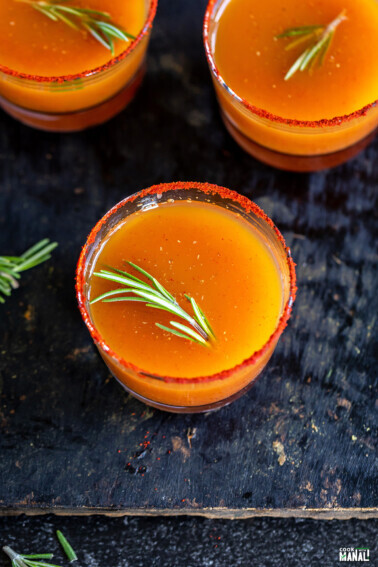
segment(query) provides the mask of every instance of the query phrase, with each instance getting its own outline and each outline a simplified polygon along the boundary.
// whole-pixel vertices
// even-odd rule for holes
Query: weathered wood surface
[[[378,140],[356,159],[334,170],[313,174],[292,174],[273,170],[244,154],[228,136],[220,119],[202,47],[201,30],[205,1],[161,1],[151,44],[148,73],[138,97],[123,114],[100,128],[79,134],[55,135],[32,131],[0,112],[0,254],[19,253],[45,235],[61,244],[48,264],[22,275],[22,285],[0,310],[0,509],[2,513],[52,511],[72,513],[195,513],[238,517],[263,514],[343,517],[377,514],[374,460],[375,391],[377,371],[377,289],[376,266]],[[77,310],[74,292],[74,268],[82,243],[96,220],[122,197],[154,183],[179,179],[208,181],[234,188],[256,201],[272,217],[286,237],[298,266],[299,292],[291,321],[266,371],[247,395],[227,408],[208,415],[176,416],[149,409],[127,395],[108,373],[96,351]]]

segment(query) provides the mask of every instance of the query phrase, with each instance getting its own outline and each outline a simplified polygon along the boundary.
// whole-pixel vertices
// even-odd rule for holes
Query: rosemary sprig
[[[39,242],[18,257],[10,256],[0,256],[0,303],[5,303],[5,296],[10,296],[13,289],[15,289],[19,287],[20,272],[30,269],[44,262],[50,258],[52,250],[56,248],[58,244],[55,242],[51,243],[48,238]]]
[[[284,80],[290,79],[298,70],[303,71],[307,69],[311,70],[317,61],[322,66],[326,54],[330,46],[334,33],[341,22],[347,19],[345,10],[343,10],[329,25],[314,25],[289,28],[282,33],[276,36],[276,39],[285,38],[294,38],[285,48],[286,51],[292,50],[301,45],[308,44],[308,46],[295,61],[286,74]]]
[[[57,530],[56,533],[58,539],[70,563],[77,560],[77,556],[71,545],[70,545],[68,541],[60,530]]]
[[[29,4],[36,10],[55,22],[61,21],[73,29],[87,31],[91,35],[114,55],[115,51],[114,44],[114,38],[127,42],[135,39],[135,37],[113,22],[109,13],[92,9],[66,5],[69,0],[15,0],[17,1]]]
[[[4,546],[3,549],[4,553],[10,558],[12,563],[12,567],[59,567],[59,566],[41,561],[46,559],[50,560],[53,558],[53,554],[46,553],[44,554],[32,554],[24,555],[16,553],[13,549],[8,546]]]
[[[152,276],[139,266],[131,262],[127,262],[130,266],[143,275],[152,283],[152,285],[127,272],[112,268],[108,270],[103,269],[98,272],[93,272],[95,276],[108,280],[123,286],[104,293],[89,302],[93,304],[99,301],[106,302],[130,301],[143,302],[146,306],[166,311],[186,321],[191,327],[175,321],[170,321],[171,328],[158,323],[154,323],[157,327],[174,335],[209,347],[210,342],[216,338],[213,331],[205,315],[194,299],[188,295],[184,295],[190,303],[193,310],[193,315],[188,314],[178,303],[174,297]]]

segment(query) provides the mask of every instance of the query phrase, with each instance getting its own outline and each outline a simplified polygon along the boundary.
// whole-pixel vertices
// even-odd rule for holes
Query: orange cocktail
[[[81,254],[77,274],[77,291],[81,313],[102,356],[113,374],[133,395],[151,405],[170,411],[186,412],[203,411],[228,403],[245,392],[266,364],[289,317],[295,293],[294,265],[282,237],[271,221],[254,203],[232,191],[209,184],[177,183],[155,186],[126,199],[114,207],[93,229]],[[147,300],[130,301],[130,292],[123,294],[121,285],[98,276],[113,270],[141,277],[143,284],[150,281],[132,268],[129,261],[152,276],[170,293],[180,307],[191,313],[191,305],[187,298],[193,298],[205,315],[214,335],[206,344],[191,340],[168,331],[179,328],[179,319],[169,311],[151,308]]]
[[[239,144],[252,155],[272,165],[286,169],[309,171],[336,165],[358,152],[374,136],[378,123],[378,0],[286,0],[283,4],[282,0],[210,0],[204,21],[204,37],[207,56],[225,125]],[[304,53],[303,58],[294,72],[288,72]]]
[[[145,59],[152,23],[156,10],[157,0],[64,0],[8,0],[0,2],[0,106],[14,117],[29,125],[42,129],[56,131],[75,131],[106,121],[125,107],[133,97],[142,80],[145,67]]]

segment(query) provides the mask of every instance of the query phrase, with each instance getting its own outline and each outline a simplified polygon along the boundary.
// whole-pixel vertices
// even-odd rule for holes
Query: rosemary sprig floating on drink
[[[184,295],[190,303],[193,310],[193,315],[188,314],[178,303],[174,297],[151,275],[139,266],[131,262],[127,262],[130,266],[143,275],[152,282],[152,285],[125,271],[112,268],[108,270],[103,269],[98,272],[93,272],[95,276],[114,282],[123,286],[104,293],[89,302],[93,304],[99,301],[108,302],[128,301],[143,302],[149,307],[163,310],[175,315],[189,323],[190,327],[181,323],[174,321],[169,321],[172,328],[158,323],[154,323],[157,327],[174,335],[203,345],[208,346],[215,336],[209,323],[205,315],[194,299],[188,295]]]
[[[116,39],[127,42],[135,39],[135,37],[113,22],[109,13],[92,9],[73,6],[65,4],[70,0],[15,0],[17,1],[29,4],[35,9],[50,19],[56,22],[61,22],[78,31],[82,30],[87,32],[106,48],[110,50],[113,56],[115,54],[114,41]]]
[[[40,554],[30,554],[24,555],[16,553],[11,547],[7,546],[2,548],[5,554],[10,558],[12,563],[12,567],[60,567],[40,560],[50,560],[53,558],[53,554],[48,553]]]
[[[51,258],[51,252],[56,248],[58,244],[54,242],[52,244],[49,239],[43,239],[18,257],[12,256],[0,256],[0,303],[5,303],[5,296],[10,296],[13,289],[19,288],[20,273],[24,271],[32,268],[42,263]]]
[[[284,79],[288,80],[298,71],[303,71],[307,69],[311,70],[317,61],[321,65],[330,46],[334,33],[341,22],[347,19],[345,10],[343,10],[329,25],[314,25],[290,28],[275,37],[276,39],[287,38],[294,38],[284,49],[288,51],[304,44],[308,44],[308,46],[295,61],[286,74]]]

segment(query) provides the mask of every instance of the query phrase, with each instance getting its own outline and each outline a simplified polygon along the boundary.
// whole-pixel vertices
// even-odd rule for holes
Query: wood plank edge
[[[16,516],[23,514],[30,516],[52,514],[63,516],[79,516],[102,515],[111,517],[138,516],[150,517],[197,516],[212,519],[244,519],[261,517],[288,518],[303,518],[331,520],[366,519],[378,518],[378,508],[334,508],[330,509],[318,508],[272,509],[246,508],[241,509],[213,508],[196,509],[190,508],[165,509],[151,508],[105,509],[107,508],[40,508],[36,507],[30,508],[23,507],[5,508],[0,508],[0,516]]]

